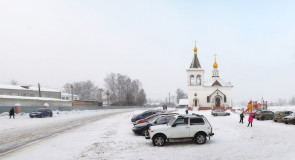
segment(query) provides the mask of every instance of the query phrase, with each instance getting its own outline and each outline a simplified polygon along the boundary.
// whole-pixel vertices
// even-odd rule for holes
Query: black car
[[[149,128],[150,126],[157,125],[161,125],[166,124],[176,115],[174,114],[171,114],[167,115],[162,115],[156,116],[148,120],[148,122],[139,124],[134,126],[133,129],[132,129],[135,134],[141,135],[145,135],[145,133]]]
[[[47,116],[52,117],[53,115],[52,111],[50,109],[40,108],[41,109],[37,109],[37,110],[30,113],[29,116],[32,118],[36,117],[41,118],[46,117]]]
[[[140,114],[136,115],[135,115],[132,117],[131,122],[134,122],[138,120],[143,119],[151,115],[163,112],[164,111],[158,110],[150,110],[146,111]]]

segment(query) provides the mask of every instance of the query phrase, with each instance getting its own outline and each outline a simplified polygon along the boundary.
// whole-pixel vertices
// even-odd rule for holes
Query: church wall
[[[211,95],[214,92],[218,89],[220,91],[226,95],[226,100],[227,98],[226,104],[231,107],[232,107],[232,103],[231,105],[232,100],[231,95],[232,97],[232,87],[224,87],[208,86],[210,87],[204,86],[188,86],[188,101],[189,106],[193,106],[194,105],[193,102],[194,98],[196,98],[199,100],[199,105],[202,107],[212,107],[211,99],[209,103],[207,101],[207,96]],[[222,99],[221,104],[222,106],[224,103],[224,99]],[[195,97],[194,94],[197,93],[197,96]]]

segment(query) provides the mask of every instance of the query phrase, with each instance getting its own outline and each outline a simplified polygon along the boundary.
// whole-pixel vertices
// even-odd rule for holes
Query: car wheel
[[[206,135],[202,133],[200,133],[196,135],[195,138],[195,142],[198,144],[204,144],[206,141]]]
[[[214,114],[214,116],[217,116],[217,114]]]
[[[285,124],[288,124],[288,122],[285,122]]]
[[[50,117],[54,116],[52,115],[54,114],[50,114]]]
[[[30,116],[30,118],[33,118],[33,116]]]
[[[274,122],[277,122],[277,120],[274,120]]]
[[[156,135],[153,139],[153,144],[156,146],[164,146],[166,141],[166,138],[162,135]]]

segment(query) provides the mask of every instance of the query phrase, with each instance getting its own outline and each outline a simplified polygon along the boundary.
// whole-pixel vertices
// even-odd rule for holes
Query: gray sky
[[[163,1],[136,1],[114,0],[94,1],[70,0],[26,1],[0,0],[0,83],[4,83],[14,79],[23,84],[31,84],[35,85],[39,82],[44,86],[55,88],[60,88],[67,82],[86,80],[91,80],[101,87],[105,86],[103,79],[110,72],[126,74],[132,78],[141,80],[148,96],[155,99],[165,98],[169,91],[174,93],[177,88],[183,88],[186,92],[186,71],[193,57],[194,40],[197,40],[198,54],[202,68],[206,70],[205,79],[210,79],[215,52],[216,53],[220,76],[224,80],[232,82],[234,102],[253,100],[259,99],[263,96],[265,100],[275,101],[279,98],[289,99],[295,95],[294,75],[295,51],[295,1],[290,1],[253,0],[221,1]]]

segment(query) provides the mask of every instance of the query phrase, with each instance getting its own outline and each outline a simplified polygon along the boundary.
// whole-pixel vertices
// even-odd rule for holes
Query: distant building
[[[39,91],[38,87],[12,85],[0,84],[0,107],[4,107],[13,106],[16,104],[20,104],[23,107],[30,106],[30,107],[34,106],[43,107],[45,103],[50,104],[48,105],[52,107],[55,106],[61,107],[62,106],[72,106],[72,102],[68,100],[62,100],[61,97],[61,91],[53,89],[44,88],[40,88],[41,98],[39,95]]]
[[[179,99],[179,102],[178,107],[181,108],[187,108],[188,106],[188,99]]]
[[[26,86],[8,85],[4,84],[0,84],[0,95],[13,96],[31,97],[39,97],[39,91],[38,87]],[[41,97],[48,98],[62,99],[61,98],[61,91],[53,89],[43,88],[40,89],[41,93]]]
[[[209,108],[215,109],[220,108],[232,107],[232,87],[233,87],[230,82],[227,82],[221,79],[219,76],[218,66],[216,62],[216,56],[213,66],[212,76],[210,80],[206,81],[204,81],[204,74],[205,70],[202,69],[199,61],[197,55],[197,49],[195,45],[194,52],[194,57],[189,69],[185,70],[187,71],[188,97],[188,104],[190,107]]]
[[[71,102],[72,98],[72,94],[66,93],[61,93],[61,99],[64,100],[70,100]],[[76,100],[80,100],[78,95],[73,95],[73,99]]]

